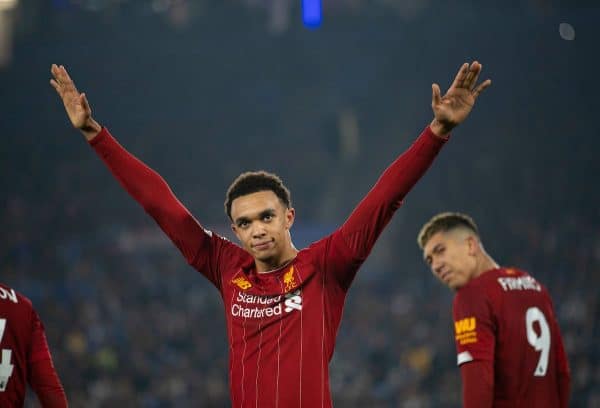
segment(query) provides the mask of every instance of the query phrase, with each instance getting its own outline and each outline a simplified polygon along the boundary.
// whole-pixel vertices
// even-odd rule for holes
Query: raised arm
[[[160,226],[182,253],[188,262],[193,265],[218,287],[220,286],[217,269],[211,259],[211,251],[217,251],[223,240],[215,240],[211,233],[205,230],[175,196],[166,182],[160,175],[131,154],[112,137],[106,128],[102,128],[92,117],[90,106],[84,93],[80,93],[64,67],[52,65],[51,71],[54,78],[50,82],[61,98],[72,125],[79,129],[126,191],[131,195]],[[201,260],[197,258],[200,253],[204,254]]]
[[[410,148],[406,151],[387,168],[375,185],[359,204],[341,228],[341,232],[355,266],[363,262],[371,250],[377,239],[406,195],[422,176],[430,166],[448,137],[451,130],[467,118],[481,92],[490,85],[492,81],[488,80],[476,86],[482,66],[477,62],[462,64],[452,84],[443,97],[437,84],[432,84],[432,106],[434,117],[432,121]],[[344,286],[348,286],[358,267],[354,267],[352,272],[348,274],[348,269],[340,268],[338,277]]]

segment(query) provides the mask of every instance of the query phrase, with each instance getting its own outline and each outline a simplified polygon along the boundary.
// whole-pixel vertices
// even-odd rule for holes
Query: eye
[[[238,227],[244,229],[246,228],[251,224],[247,221],[241,221],[239,222],[238,223]]]
[[[262,219],[264,220],[262,221],[268,222],[272,220],[274,216],[271,214],[267,214],[265,215],[264,215]]]

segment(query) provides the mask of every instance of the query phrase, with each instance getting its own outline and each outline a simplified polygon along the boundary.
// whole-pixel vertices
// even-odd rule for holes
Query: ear
[[[480,246],[479,247],[479,242],[476,237],[475,237],[471,235],[467,237],[468,255],[472,256],[476,255],[479,250]]]
[[[295,219],[295,209],[293,208],[288,208],[285,213],[286,221],[286,229],[291,229]]]
[[[238,232],[237,227],[234,223],[231,223],[230,225],[233,232],[236,236],[238,240],[239,241],[241,242],[242,241]]]

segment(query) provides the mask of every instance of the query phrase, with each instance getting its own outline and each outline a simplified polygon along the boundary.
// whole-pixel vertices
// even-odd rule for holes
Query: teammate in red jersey
[[[24,406],[26,387],[28,383],[36,393],[42,406],[54,408],[67,407],[67,400],[62,386],[53,365],[52,359],[48,347],[43,326],[29,299],[18,293],[4,284],[0,284],[0,407],[20,407]]]
[[[484,250],[475,222],[469,216],[458,213],[440,213],[423,226],[418,236],[418,244],[423,250],[425,260],[436,277],[456,292],[453,309],[457,358],[463,382],[463,399],[465,408],[504,407],[551,408],[568,406],[570,381],[569,369],[558,324],[556,320],[551,299],[546,289],[535,279],[523,271],[513,268],[501,268]]]
[[[241,248],[203,228],[175,196],[160,176],[129,153],[102,127],[91,117],[91,109],[84,94],[79,93],[64,67],[53,65],[51,83],[61,98],[72,124],[81,131],[120,183],[153,218],[179,249],[190,264],[212,282],[220,292],[224,302],[229,345],[230,391],[233,407],[331,407],[328,369],[347,291],[359,267],[363,263],[383,229],[408,192],[430,165],[448,137],[448,133],[468,116],[479,94],[490,85],[489,79],[476,86],[481,64],[475,62],[462,65],[447,93],[442,97],[438,85],[432,87],[433,120],[409,149],[395,160],[342,226],[330,235],[300,251],[292,244],[290,232],[295,216],[288,191],[277,176],[264,172],[243,173],[228,189],[225,206],[233,231],[241,243]]]

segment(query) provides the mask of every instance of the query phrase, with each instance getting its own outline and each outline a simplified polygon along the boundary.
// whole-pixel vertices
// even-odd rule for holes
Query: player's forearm
[[[342,232],[350,248],[363,252],[364,257],[374,244],[377,238],[394,213],[400,206],[402,201],[406,195],[423,175],[430,166],[447,139],[435,135],[428,126],[407,151],[398,157],[384,172],[371,190],[355,209],[342,228]]]
[[[61,383],[50,359],[45,359],[33,363],[30,367],[30,384],[37,396],[43,408],[63,408],[68,406],[66,395]]]
[[[384,172],[376,184],[367,197],[376,201],[383,202],[393,207],[394,211],[401,203],[401,201],[424,174],[430,166],[448,138],[436,136],[429,125],[411,146],[392,163]]]
[[[37,394],[40,403],[43,408],[64,408],[68,407],[68,404],[64,390],[63,391],[62,387],[58,389],[47,390],[43,392]]]
[[[569,404],[570,392],[570,377],[568,373],[559,373],[558,384],[558,389],[560,401],[560,408],[568,408]]]
[[[204,235],[200,226],[186,208],[179,202],[166,182],[160,175],[130,153],[113,138],[105,128],[89,142],[121,185],[146,211],[159,225],[185,256],[188,262],[192,262],[197,250]]]
[[[461,365],[462,388],[463,402],[463,408],[484,408],[493,406],[493,392],[494,388],[493,371],[493,363],[488,361],[474,361]]]

